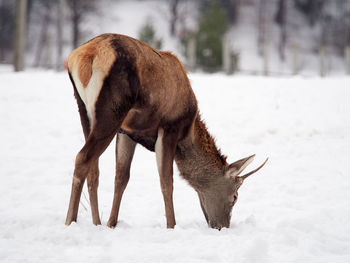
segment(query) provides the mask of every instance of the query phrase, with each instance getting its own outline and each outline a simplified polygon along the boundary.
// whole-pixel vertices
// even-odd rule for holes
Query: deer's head
[[[231,212],[233,207],[237,201],[238,197],[238,190],[246,178],[256,172],[264,166],[268,159],[266,159],[264,163],[256,169],[242,176],[239,176],[245,168],[252,162],[255,155],[239,160],[223,168],[222,176],[216,177],[219,178],[206,189],[198,192],[201,207],[209,227],[219,229],[230,226]]]

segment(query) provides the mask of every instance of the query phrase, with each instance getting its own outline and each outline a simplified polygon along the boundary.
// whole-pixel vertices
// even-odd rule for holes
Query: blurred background
[[[17,71],[36,68],[54,69],[60,71],[64,69],[67,57],[74,48],[97,35],[108,32],[125,34],[139,39],[160,50],[170,50],[179,56],[189,70],[194,71],[237,73],[264,75],[288,75],[321,76],[350,74],[350,0],[190,0],[0,0],[0,70],[13,70]]]

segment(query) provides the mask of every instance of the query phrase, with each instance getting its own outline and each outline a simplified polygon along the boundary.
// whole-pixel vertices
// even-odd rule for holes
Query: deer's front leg
[[[156,157],[157,161],[157,165],[160,178],[160,182],[165,206],[166,217],[167,223],[167,228],[174,228],[175,224],[176,224],[175,219],[173,203],[173,162],[176,148],[177,140],[177,134],[167,134],[164,130],[160,128],[158,132],[158,137],[155,146]]]
[[[118,133],[117,137],[116,150],[116,167],[115,186],[113,202],[111,213],[107,225],[109,227],[115,227],[117,224],[118,217],[121,199],[130,177],[130,168],[136,144],[137,143],[130,139],[128,135],[124,134]]]

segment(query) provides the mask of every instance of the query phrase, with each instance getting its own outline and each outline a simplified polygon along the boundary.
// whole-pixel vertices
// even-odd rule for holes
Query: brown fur
[[[222,167],[223,166],[227,165],[226,158],[226,156],[222,155],[219,149],[216,147],[215,142],[213,138],[209,133],[203,121],[202,122],[199,116],[198,116],[195,121],[195,126],[194,126],[196,137],[197,139],[198,137],[198,143],[206,153],[207,153],[212,157],[208,158],[217,164],[217,165]]]
[[[97,198],[98,174],[98,159],[118,131],[116,158],[117,166],[115,182],[115,190],[111,214],[107,226],[114,227],[117,223],[120,204],[124,190],[128,184],[130,167],[136,143],[140,143],[148,149],[156,152],[158,169],[165,207],[168,228],[172,228],[176,225],[173,204],[173,161],[175,160],[182,175],[198,193],[202,209],[209,226],[214,228],[229,227],[230,211],[237,197],[237,190],[243,180],[236,177],[235,171],[242,171],[239,168],[251,161],[250,157],[228,166],[226,159],[217,148],[213,139],[208,132],[198,113],[197,101],[190,85],[186,72],[178,58],[169,52],[160,52],[137,40],[126,36],[114,34],[104,34],[93,39],[74,50],[69,57],[68,66],[77,100],[86,142],[76,158],[70,203],[67,215],[66,224],[76,221],[80,197],[85,178],[88,179],[89,191],[93,221],[94,224],[100,224]],[[86,106],[80,97],[76,85],[73,72],[78,72],[78,77],[84,87],[86,87],[95,71],[102,72],[103,83],[94,106],[94,118],[89,128]]]
[[[79,61],[78,68],[78,75],[82,83],[84,88],[86,88],[88,84],[92,74],[92,67],[91,67],[94,57],[95,56],[88,55],[87,56],[81,57]]]
[[[106,36],[102,36],[95,38],[83,45],[74,50],[70,55],[68,59],[68,67],[69,71],[76,67],[80,81],[85,89],[88,84],[92,74],[93,69],[97,69],[103,72],[105,77],[108,74],[110,69],[116,58],[115,53],[107,40],[105,42]]]

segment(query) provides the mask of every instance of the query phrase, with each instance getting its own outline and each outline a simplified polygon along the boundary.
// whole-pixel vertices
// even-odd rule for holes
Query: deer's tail
[[[85,106],[85,111],[88,119],[90,128],[94,127],[95,119],[95,106],[104,82],[105,77],[108,75],[111,68],[114,63],[116,58],[114,49],[110,46],[109,42],[102,38],[96,38],[91,41],[75,49],[70,55],[68,59],[68,68],[71,80],[75,89],[79,106],[79,98]],[[83,114],[84,110],[82,110]]]

